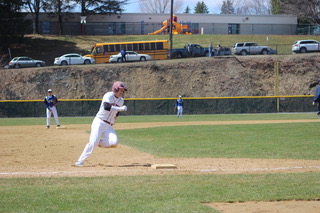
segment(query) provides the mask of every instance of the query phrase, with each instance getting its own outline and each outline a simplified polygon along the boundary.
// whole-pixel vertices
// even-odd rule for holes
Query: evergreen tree
[[[190,14],[190,10],[191,11],[189,7],[188,5],[183,13],[188,14]]]
[[[0,0],[0,50],[4,43],[7,39],[18,37],[22,37],[25,33],[26,28],[30,22],[25,20],[24,21],[24,16],[21,12],[21,10],[24,5],[23,1],[19,0]]]
[[[201,2],[197,2],[197,3],[194,10],[195,10],[195,14],[208,14],[209,12],[208,8],[204,2],[203,1]]]
[[[272,14],[281,14],[281,9],[280,4],[281,0],[271,0],[271,8]]]
[[[233,1],[231,0],[225,0],[227,1],[223,1],[223,3],[221,7],[221,11],[220,14],[235,14],[235,10],[233,6]]]

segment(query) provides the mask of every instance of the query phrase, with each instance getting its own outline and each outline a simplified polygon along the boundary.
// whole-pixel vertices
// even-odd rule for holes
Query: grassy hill
[[[15,42],[8,44],[11,52],[11,57],[22,56],[29,56],[38,59],[44,60],[49,65],[53,65],[54,58],[67,53],[78,53],[85,54],[89,52],[94,44],[100,42],[132,41],[151,40],[160,40],[165,39],[169,40],[169,35],[139,35],[107,36],[65,36],[43,35],[26,35],[24,39],[18,42]],[[205,47],[212,43],[214,47],[219,44],[230,47],[235,43],[245,41],[256,42],[261,45],[267,45],[278,51],[278,54],[291,54],[291,47],[294,41],[304,39],[318,39],[318,36],[275,35],[173,35],[173,48],[181,48],[187,43],[197,43]],[[6,64],[10,60],[8,49],[3,47],[0,53],[0,57],[2,65]]]

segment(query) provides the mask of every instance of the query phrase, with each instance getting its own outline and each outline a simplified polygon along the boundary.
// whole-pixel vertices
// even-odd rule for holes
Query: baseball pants
[[[55,106],[51,107],[49,107],[52,111],[51,113],[50,111],[47,107],[46,113],[47,115],[47,126],[50,126],[50,122],[52,114],[53,114],[53,115],[55,119],[56,125],[60,125],[58,115],[57,110]]]
[[[177,117],[180,116],[178,117],[182,117],[183,109],[183,107],[182,106],[178,106],[177,109]]]
[[[89,142],[85,147],[81,155],[78,160],[78,162],[83,162],[90,156],[94,149],[97,145],[100,147],[104,148],[115,147],[118,143],[118,139],[115,131],[110,124],[107,123],[97,117],[95,117],[92,123],[91,128],[91,132],[89,140]]]

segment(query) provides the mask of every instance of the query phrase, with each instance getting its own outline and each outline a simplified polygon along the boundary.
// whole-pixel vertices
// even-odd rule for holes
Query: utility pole
[[[172,28],[173,22],[173,0],[171,0],[171,4],[170,17],[170,34],[169,32],[170,36],[169,41],[170,45],[169,50],[169,58],[172,58],[172,41],[173,43],[172,39],[173,35],[172,34],[172,30],[173,26]]]

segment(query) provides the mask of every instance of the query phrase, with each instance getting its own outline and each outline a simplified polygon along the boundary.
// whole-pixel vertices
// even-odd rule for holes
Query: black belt
[[[101,118],[101,120],[110,125],[113,126],[113,124],[105,120],[102,120]]]

